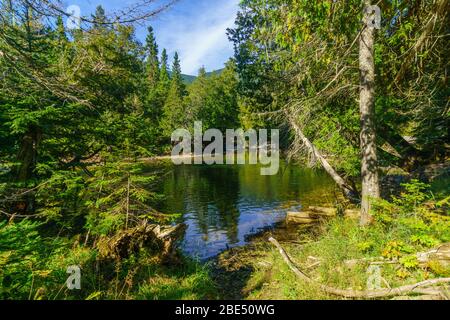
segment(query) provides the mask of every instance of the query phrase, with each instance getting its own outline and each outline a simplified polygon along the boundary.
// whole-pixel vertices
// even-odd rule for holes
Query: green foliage
[[[92,178],[87,180],[88,187],[83,190],[82,196],[88,209],[87,221],[86,228],[91,231],[93,235],[107,235],[119,230],[136,224],[143,220],[159,221],[164,217],[154,210],[151,206],[160,196],[151,191],[156,179],[155,175],[145,176],[143,165],[139,163],[125,163],[109,162],[97,170]]]
[[[55,297],[64,285],[67,278],[66,268],[70,265],[78,265],[82,267],[95,256],[90,250],[81,248],[70,249],[71,245],[67,239],[61,238],[45,238],[40,235],[42,224],[25,220],[18,222],[0,222],[0,298],[5,299],[49,299]]]
[[[0,298],[22,300],[30,299],[35,300],[75,299],[79,300],[106,299],[200,299],[214,298],[214,285],[207,269],[188,259],[176,267],[164,267],[154,261],[152,256],[143,250],[138,255],[119,262],[101,262],[96,260],[97,254],[96,250],[80,245],[76,239],[70,240],[63,237],[47,238],[41,235],[43,225],[29,220],[24,220],[17,222],[0,222]],[[81,290],[68,290],[66,286],[67,274],[67,266],[79,265],[81,269]]]
[[[244,123],[248,126],[256,124],[268,126],[287,122],[285,115],[295,113],[299,124],[307,136],[328,158],[333,166],[348,175],[356,176],[360,171],[359,142],[360,127],[358,114],[359,84],[358,38],[361,27],[362,1],[246,0],[241,2],[234,29],[229,30],[229,38],[234,43],[236,64],[239,77],[238,89],[242,103],[241,110]],[[379,153],[380,163],[384,166],[399,164],[408,170],[415,169],[418,164],[445,159],[445,144],[448,139],[448,111],[447,104],[448,88],[445,84],[446,66],[448,62],[446,45],[448,18],[441,2],[406,1],[386,1],[378,3],[382,13],[382,29],[376,32],[375,59],[377,72],[376,99],[376,111],[379,146],[383,146]],[[423,44],[423,35],[428,41],[437,40],[432,46]],[[436,18],[435,25],[427,30],[426,23]],[[405,136],[415,137],[415,144],[406,141]],[[266,114],[257,118],[254,113]]]
[[[161,122],[161,127],[165,136],[170,138],[173,131],[179,128],[186,128],[189,124],[189,118],[188,118],[183,99],[186,94],[186,89],[182,78],[180,61],[177,53],[175,53],[172,69],[170,87],[163,109],[163,114]]]
[[[185,100],[187,117],[191,119],[192,123],[196,120],[202,121],[205,129],[215,128],[223,132],[227,129],[239,127],[237,91],[237,80],[234,63],[229,62],[224,70],[217,74],[207,75],[205,70],[201,69],[197,78],[188,88],[189,93]]]
[[[392,201],[382,200],[377,200],[374,204],[374,216],[375,220],[385,226],[388,231],[400,233],[404,237],[408,237],[410,242],[425,247],[431,247],[441,242],[445,242],[450,240],[450,217],[446,214],[436,213],[433,207],[430,203],[431,195],[428,190],[430,186],[416,180],[410,182],[402,185],[404,190],[399,197],[393,197]]]

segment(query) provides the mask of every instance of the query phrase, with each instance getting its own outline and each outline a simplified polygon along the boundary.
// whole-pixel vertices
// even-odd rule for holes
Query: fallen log
[[[430,262],[436,262],[445,268],[450,267],[450,243],[446,243],[440,245],[437,247],[425,252],[416,253],[416,257],[418,262],[421,267],[427,267]],[[374,265],[391,264],[397,264],[400,262],[397,260],[387,260],[382,257],[373,257],[371,258],[353,259],[344,261],[344,264],[350,267],[363,263],[364,264],[366,263]]]
[[[391,299],[392,300],[432,300],[447,300],[442,295],[438,294],[439,295],[429,295],[411,296],[398,296]]]
[[[162,226],[143,222],[141,225],[124,230],[111,237],[101,237],[97,244],[100,259],[109,259],[118,260],[126,258],[132,254],[138,252],[140,248],[146,247],[150,249],[164,261],[176,260],[176,249],[174,245],[176,241],[182,237],[187,227],[184,223],[173,226]]]
[[[313,213],[309,212],[287,212],[286,219],[286,221],[289,225],[289,223],[300,224],[309,224],[318,222],[318,217],[311,214]]]
[[[444,267],[449,267],[450,265],[450,243],[445,243],[447,244],[443,244],[436,248],[430,250],[426,252],[419,253],[416,255],[418,261],[421,266],[426,266],[431,262],[437,262],[443,266]]]
[[[436,262],[445,268],[449,267],[450,261],[450,243],[446,243],[440,245],[437,247],[425,252],[420,252],[415,254],[419,263],[420,267],[428,267],[430,262]],[[358,265],[364,264],[369,265],[377,265],[396,264],[400,264],[399,260],[394,260],[386,259],[382,257],[366,257],[368,258],[352,259],[346,260],[342,263],[347,267],[352,268]],[[317,257],[309,256],[308,258],[308,262],[312,262],[313,266],[317,266],[322,263],[322,259]]]
[[[316,223],[320,221],[320,219],[326,218],[333,217],[337,215],[337,209],[330,207],[321,207],[309,206],[307,211],[299,211],[301,212],[291,211],[287,212],[286,219],[286,223],[299,224],[307,224]],[[357,218],[360,214],[360,210],[354,209],[345,209],[344,216],[348,218]]]
[[[319,215],[330,216],[336,216],[337,214],[337,209],[332,207],[323,207],[313,206],[309,206],[308,209],[312,212]]]
[[[382,289],[376,290],[368,290],[364,291],[358,290],[340,289],[322,284],[312,279],[297,267],[286,252],[278,242],[277,240],[271,237],[269,241],[278,249],[281,256],[292,271],[301,279],[308,283],[316,286],[321,290],[329,294],[330,294],[347,298],[364,298],[368,299],[375,298],[383,298],[404,295],[410,293],[415,293],[415,291],[424,287],[445,283],[450,283],[450,278],[443,278],[431,279],[416,283],[395,288]]]

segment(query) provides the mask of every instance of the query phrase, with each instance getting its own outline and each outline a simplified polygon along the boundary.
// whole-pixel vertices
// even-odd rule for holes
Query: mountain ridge
[[[186,84],[190,84],[195,81],[195,80],[198,76],[191,75],[185,74],[181,74],[182,78],[185,83]],[[206,73],[207,77],[210,77],[214,75],[219,74],[225,69],[223,68],[221,69],[220,69],[209,72]],[[173,72],[169,72],[169,75],[173,74],[171,73]]]

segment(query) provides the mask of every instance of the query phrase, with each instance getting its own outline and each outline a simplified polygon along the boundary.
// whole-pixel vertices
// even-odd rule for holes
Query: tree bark
[[[23,137],[21,143],[20,149],[18,153],[17,159],[20,164],[17,170],[16,177],[17,181],[24,182],[31,178],[31,177],[36,165],[37,155],[37,151],[42,135],[40,128],[32,126],[34,127],[30,127]]]
[[[360,224],[364,226],[370,223],[372,219],[370,213],[371,209],[370,200],[380,196],[378,170],[374,105],[375,107],[375,74],[374,51],[374,28],[368,26],[367,24],[372,13],[369,12],[370,0],[364,0],[364,20],[365,24],[361,33],[360,40],[360,51],[359,55],[360,65],[360,109],[361,131],[360,137],[361,147],[361,171],[362,183],[361,206],[361,217]]]

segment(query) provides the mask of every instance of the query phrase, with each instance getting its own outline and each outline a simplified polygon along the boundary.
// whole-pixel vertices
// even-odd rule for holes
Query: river
[[[181,219],[188,227],[185,236],[180,244],[181,248],[187,255],[200,260],[208,259],[229,248],[247,244],[249,236],[257,233],[263,229],[273,227],[276,223],[284,220],[287,211],[299,209],[303,206],[331,203],[334,199],[335,185],[324,171],[305,168],[295,164],[282,163],[278,174],[274,176],[260,176],[260,165],[185,165],[175,166],[165,161],[164,166],[167,171],[158,187],[158,192],[164,195],[164,199],[158,209],[166,213],[176,213],[181,214]]]

